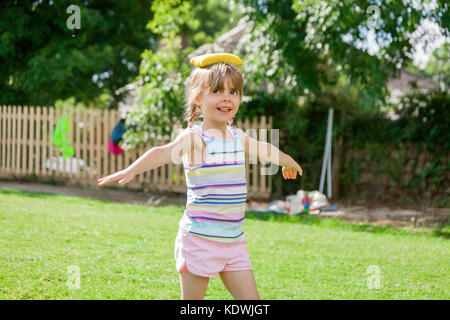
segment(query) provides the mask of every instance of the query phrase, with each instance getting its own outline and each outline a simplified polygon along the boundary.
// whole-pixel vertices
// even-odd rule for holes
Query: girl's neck
[[[223,136],[219,138],[225,139],[229,139],[227,137],[227,122],[218,122],[213,120],[203,119],[203,121],[200,125],[200,126],[204,132],[205,131],[212,129],[220,131],[222,135]]]

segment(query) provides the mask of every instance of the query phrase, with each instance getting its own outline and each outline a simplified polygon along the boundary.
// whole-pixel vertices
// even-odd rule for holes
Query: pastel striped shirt
[[[203,164],[191,167],[190,168],[186,153],[183,157],[183,161],[187,191],[187,199],[186,208],[179,224],[180,230],[202,237],[221,242],[231,242],[241,239],[244,235],[242,225],[244,221],[247,192],[247,187],[245,169],[245,156],[243,146],[237,134],[237,130],[227,124],[227,128],[233,137],[233,140],[226,140],[215,137],[204,132],[198,124],[185,130],[193,130],[201,136],[206,146],[206,155]]]

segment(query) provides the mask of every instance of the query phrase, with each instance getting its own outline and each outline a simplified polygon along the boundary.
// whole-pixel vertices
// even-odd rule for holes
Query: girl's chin
[[[228,121],[232,119],[232,116],[225,117],[221,116],[223,117],[211,117],[207,120],[209,120],[213,122],[228,123]],[[205,120],[208,118],[202,118]]]

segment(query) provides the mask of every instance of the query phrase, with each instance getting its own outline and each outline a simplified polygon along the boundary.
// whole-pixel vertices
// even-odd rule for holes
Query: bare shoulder
[[[184,145],[187,146],[197,149],[202,150],[204,143],[202,138],[199,133],[194,130],[185,129],[184,136],[183,135]]]
[[[198,133],[193,130],[187,130],[183,137],[183,148],[187,154],[188,160],[190,165],[199,165],[203,164],[206,154],[206,146],[202,138],[199,133]]]
[[[199,162],[198,155],[206,155],[206,146],[202,138],[199,133],[191,129],[187,128],[182,132],[181,132],[179,136],[180,142],[182,146],[182,153],[187,155],[191,163],[195,163]]]
[[[183,150],[183,153],[187,152],[192,149],[201,149],[202,145],[202,139],[197,133],[192,130],[185,129],[178,133],[175,139],[170,142],[162,147],[167,149],[171,151],[173,149],[177,149]]]
[[[242,145],[246,146],[245,145],[247,138],[246,138],[247,136],[244,131],[240,128],[236,128],[237,135],[240,140],[242,144]]]

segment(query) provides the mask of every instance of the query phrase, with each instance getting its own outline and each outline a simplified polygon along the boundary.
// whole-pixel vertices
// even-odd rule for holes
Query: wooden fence
[[[50,107],[8,106],[0,106],[0,178],[11,179],[20,179],[35,175],[39,181],[60,180],[70,184],[97,186],[97,179],[123,169],[129,166],[152,146],[164,145],[176,137],[159,136],[154,132],[149,132],[150,140],[148,145],[126,150],[118,156],[108,152],[108,146],[112,130],[120,119],[120,114],[118,110],[75,109],[65,109]],[[186,192],[186,186],[184,180],[184,170],[182,166],[171,163],[140,174],[132,181],[125,186],[126,189]],[[261,167],[265,167],[258,160],[256,164],[249,163],[247,155],[246,172],[249,198],[269,198],[272,192],[271,183],[272,176],[259,174]],[[64,159],[59,148],[53,145],[53,133],[60,118],[67,111],[70,116],[70,133],[72,145],[75,151],[74,157]],[[244,130],[252,128],[256,129],[255,133],[261,133],[260,138],[253,134],[256,139],[270,142],[270,130],[273,121],[263,116],[251,120],[237,121],[236,126]],[[175,133],[182,125],[181,121],[176,124]],[[267,129],[268,140],[265,132],[257,129]]]

